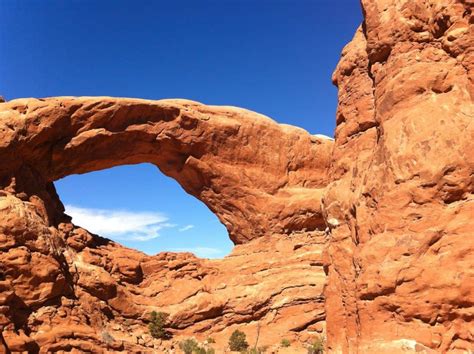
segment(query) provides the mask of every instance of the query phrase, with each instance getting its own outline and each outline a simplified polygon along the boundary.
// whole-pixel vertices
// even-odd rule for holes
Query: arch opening
[[[162,252],[190,252],[201,258],[222,258],[232,251],[233,245],[225,227],[203,202],[186,193],[175,180],[166,176],[155,166],[149,163],[143,163],[132,165],[123,165],[79,175],[71,175],[53,182],[65,209],[66,214],[72,217],[72,223],[100,236],[105,237],[125,246],[152,255]]]

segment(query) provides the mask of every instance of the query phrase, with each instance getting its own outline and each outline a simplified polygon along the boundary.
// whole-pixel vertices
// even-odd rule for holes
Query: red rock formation
[[[328,275],[324,292],[329,353],[474,352],[474,238],[474,164],[473,5],[471,0],[362,0],[365,20],[344,52],[332,79],[339,88],[336,140],[320,139],[296,128],[280,125],[260,115],[232,107],[211,107],[183,100],[154,101],[102,98],[23,99],[0,104],[0,339],[0,350],[22,351],[87,350],[143,351],[153,348],[163,351],[177,344],[172,340],[161,343],[147,335],[146,322],[151,310],[170,312],[171,331],[177,339],[193,335],[204,340],[209,334],[217,338],[217,348],[223,348],[231,330],[243,327],[252,342],[260,329],[260,344],[276,344],[283,336],[302,342],[325,326],[322,305],[323,263]],[[152,257],[127,249],[71,224],[51,182],[72,173],[83,173],[125,163],[152,162],[210,208],[226,226],[236,246],[231,255],[221,260],[201,260],[189,254],[164,253]]]
[[[339,90],[336,138],[330,177],[332,181],[323,200],[326,221],[332,230],[325,261],[329,271],[328,284],[325,292],[329,351],[348,353],[396,353],[404,351],[447,352],[466,352],[474,350],[474,258],[474,202],[472,193],[474,186],[474,131],[472,123],[474,116],[474,49],[473,1],[440,1],[362,0],[365,20],[350,44],[346,46],[333,78]]]
[[[88,172],[123,164],[149,162],[158,166],[163,173],[176,179],[186,191],[204,202],[219,218],[228,229],[230,237],[237,245],[266,234],[318,229],[324,226],[318,198],[327,182],[326,173],[330,160],[331,140],[312,136],[300,128],[277,124],[268,118],[246,110],[233,107],[213,107],[186,100],[171,100],[153,101],[99,97],[93,98],[20,99],[3,104],[0,137],[0,152],[3,163],[0,167],[4,187],[27,167],[47,183],[71,174]]]
[[[171,330],[176,339],[196,334],[201,340],[212,334],[220,347],[224,346],[232,329],[244,329],[252,342],[261,327],[260,344],[278,344],[282,336],[305,341],[311,333],[322,330],[324,321],[322,290],[324,275],[321,256],[324,234],[320,230],[325,227],[320,207],[320,196],[326,183],[332,140],[312,136],[298,128],[280,125],[265,117],[245,110],[229,107],[211,107],[184,100],[153,101],[105,98],[57,98],[44,100],[24,99],[1,104],[0,109],[0,247],[0,323],[4,345],[11,350],[50,351],[78,349],[84,351],[162,349],[175,345],[173,341],[162,343],[149,337],[146,325],[151,310],[170,312]],[[152,257],[120,246],[71,224],[54,189],[53,180],[74,173],[82,173],[126,163],[146,162],[154,163],[166,174],[173,177],[189,192],[207,204],[227,227],[231,238],[238,244],[231,255],[222,260],[201,260],[189,254],[164,253]]]

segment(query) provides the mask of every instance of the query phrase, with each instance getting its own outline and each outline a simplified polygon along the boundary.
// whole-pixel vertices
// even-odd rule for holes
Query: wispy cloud
[[[84,208],[72,205],[65,205],[66,213],[73,218],[73,223],[77,225],[85,228],[91,232],[113,239],[119,240],[146,241],[159,237],[159,231],[167,227],[173,227],[174,225],[169,223],[167,217],[158,212],[148,212],[106,209],[100,209]]]
[[[190,224],[188,225],[187,225],[183,227],[179,228],[178,232],[179,231],[180,232],[184,232],[189,230],[195,227],[194,225]]]
[[[220,249],[208,247],[190,247],[188,248],[176,248],[171,250],[171,251],[176,252],[191,252],[195,254],[197,256],[203,258],[217,258],[222,257],[224,256],[224,252]]]

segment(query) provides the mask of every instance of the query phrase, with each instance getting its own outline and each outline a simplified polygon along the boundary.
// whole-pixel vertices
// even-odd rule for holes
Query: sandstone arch
[[[0,349],[33,352],[77,349],[81,351],[101,352],[105,348],[112,350],[134,351],[159,345],[146,336],[146,320],[151,310],[161,310],[171,313],[171,329],[176,336],[213,335],[223,346],[233,329],[245,327],[250,340],[254,339],[261,322],[267,330],[260,337],[261,344],[275,344],[284,336],[307,339],[308,331],[322,330],[324,321],[322,249],[324,237],[320,198],[327,182],[326,174],[333,143],[331,139],[312,136],[302,129],[278,124],[259,114],[232,107],[212,107],[185,100],[153,101],[102,97],[94,98],[21,99],[0,104],[0,297]],[[221,260],[199,259],[188,253],[162,253],[152,257],[126,248],[71,224],[55,191],[53,181],[69,174],[87,172],[119,165],[149,161],[180,183],[186,191],[204,202],[223,222],[236,246],[231,255]],[[105,341],[101,334],[104,330],[123,339]]]
[[[4,104],[0,121],[0,158],[3,162],[0,172],[4,187],[15,177],[21,179],[21,169],[27,168],[38,174],[47,183],[70,174],[88,172],[123,164],[150,162],[159,167],[163,173],[177,180],[186,191],[204,202],[218,217],[226,227],[233,242],[240,244],[267,234],[312,230],[324,227],[318,196],[327,183],[327,170],[329,166],[332,140],[313,136],[299,128],[277,124],[269,118],[246,110],[233,107],[213,107],[186,100],[169,100],[153,101],[104,97],[90,98],[63,98],[15,100]]]

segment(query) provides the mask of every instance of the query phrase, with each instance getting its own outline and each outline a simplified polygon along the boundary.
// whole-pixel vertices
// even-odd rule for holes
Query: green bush
[[[261,347],[248,349],[244,351],[240,352],[243,354],[263,354],[267,351],[268,347],[264,346]]]
[[[215,350],[212,348],[207,348],[207,349],[203,347],[199,347],[192,353],[195,354],[215,354]]]
[[[246,340],[246,336],[245,333],[239,330],[235,330],[231,335],[229,339],[229,344],[230,350],[235,351],[246,351],[249,346]]]
[[[198,343],[193,339],[187,339],[185,340],[180,342],[179,345],[180,349],[186,354],[193,354],[198,348]]]
[[[169,338],[169,334],[166,329],[167,320],[169,316],[169,314],[162,312],[160,312],[152,311],[150,315],[150,321],[148,325],[149,331],[151,336],[155,338],[164,339]]]
[[[216,343],[215,339],[211,337],[208,337],[206,341],[208,342],[206,343],[212,344]]]
[[[208,348],[200,347],[196,340],[192,339],[187,339],[179,343],[179,347],[184,353],[185,354],[215,354],[215,352],[213,348]]]
[[[324,353],[324,344],[325,340],[323,336],[319,336],[315,338],[308,348],[308,354],[320,354]]]
[[[282,339],[280,344],[282,348],[283,347],[290,347],[291,344],[289,340],[287,339]]]

